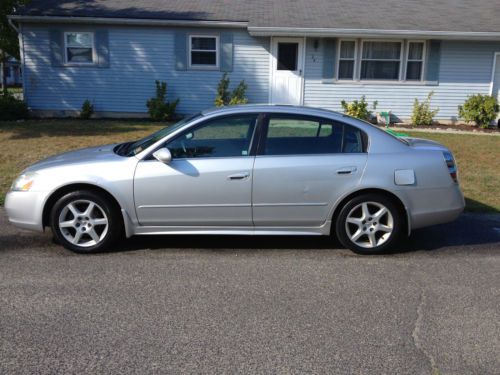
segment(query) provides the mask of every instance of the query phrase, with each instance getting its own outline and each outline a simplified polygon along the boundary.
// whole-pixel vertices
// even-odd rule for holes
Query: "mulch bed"
[[[391,127],[395,127],[408,129],[433,130],[443,130],[464,131],[468,131],[486,133],[499,133],[500,129],[497,127],[491,127],[483,129],[476,126],[464,124],[457,124],[453,125],[445,124],[421,125],[414,125],[410,124],[396,123],[397,124],[391,124],[390,128]]]

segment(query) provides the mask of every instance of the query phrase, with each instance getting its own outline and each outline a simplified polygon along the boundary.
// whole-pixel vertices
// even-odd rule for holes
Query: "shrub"
[[[246,98],[246,94],[247,86],[244,80],[240,81],[237,87],[230,94],[229,89],[230,79],[228,78],[227,73],[225,73],[219,82],[217,89],[217,93],[216,98],[214,102],[215,106],[219,107],[227,105],[233,105],[244,104],[248,103],[248,99]]]
[[[361,100],[354,100],[353,102],[349,103],[344,100],[341,101],[341,105],[344,111],[344,113],[352,117],[355,117],[364,120],[368,121],[372,117],[372,113],[368,108],[368,103],[366,100],[365,96],[362,96]],[[375,110],[379,102],[374,101],[372,106],[372,110]]]
[[[0,120],[11,121],[16,120],[25,119],[29,117],[29,109],[24,101],[16,98],[12,95],[6,92],[2,93],[4,94],[0,94]]]
[[[81,119],[90,119],[91,117],[94,113],[94,107],[92,103],[87,99],[86,99],[83,104],[81,109],[80,116]]]
[[[476,94],[476,95],[469,96],[463,106],[458,106],[459,116],[467,122],[474,122],[481,127],[486,127],[495,119],[499,109],[497,98],[487,95]]]
[[[435,92],[431,91],[423,102],[419,102],[419,101],[416,97],[414,101],[412,116],[411,115],[411,120],[414,125],[432,125],[434,118],[437,114],[439,112],[439,108],[432,110],[430,108],[431,103],[431,99]]]
[[[161,82],[157,80],[155,81],[156,89],[156,96],[148,100],[146,106],[147,104],[148,111],[152,120],[156,121],[160,121],[167,120],[171,118],[175,115],[175,111],[177,106],[179,102],[179,98],[172,102],[169,102],[166,100],[167,86],[166,82]]]

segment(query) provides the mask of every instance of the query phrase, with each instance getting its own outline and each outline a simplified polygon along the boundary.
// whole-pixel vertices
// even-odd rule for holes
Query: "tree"
[[[0,65],[3,69],[9,56],[12,56],[18,59],[20,54],[19,50],[18,37],[17,33],[9,24],[7,16],[13,14],[21,6],[26,4],[29,0],[1,0],[0,3]],[[2,72],[2,88],[6,90],[6,78]]]

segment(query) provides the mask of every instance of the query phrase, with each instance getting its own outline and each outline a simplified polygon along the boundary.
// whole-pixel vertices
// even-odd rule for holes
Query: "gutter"
[[[231,28],[248,28],[248,22],[234,21],[219,21],[197,20],[172,20],[150,19],[116,18],[94,17],[76,17],[54,16],[33,16],[11,15],[8,16],[9,22],[14,21],[32,23],[52,23],[91,24],[124,25],[151,26],[166,26],[189,27],[208,27]]]
[[[329,28],[303,28],[281,27],[255,27],[249,26],[248,30],[251,36],[281,36],[314,37],[349,37],[353,38],[364,37],[376,37],[419,38],[438,39],[461,40],[500,40],[500,32],[485,32],[439,31],[411,30],[396,30],[374,29],[351,29]]]

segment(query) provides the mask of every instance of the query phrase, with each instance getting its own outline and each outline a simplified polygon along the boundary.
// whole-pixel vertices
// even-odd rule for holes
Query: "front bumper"
[[[14,225],[21,228],[42,232],[44,230],[42,221],[43,213],[43,208],[46,197],[47,194],[42,192],[34,192],[10,191],[6,196],[5,203],[5,207],[9,221]]]

